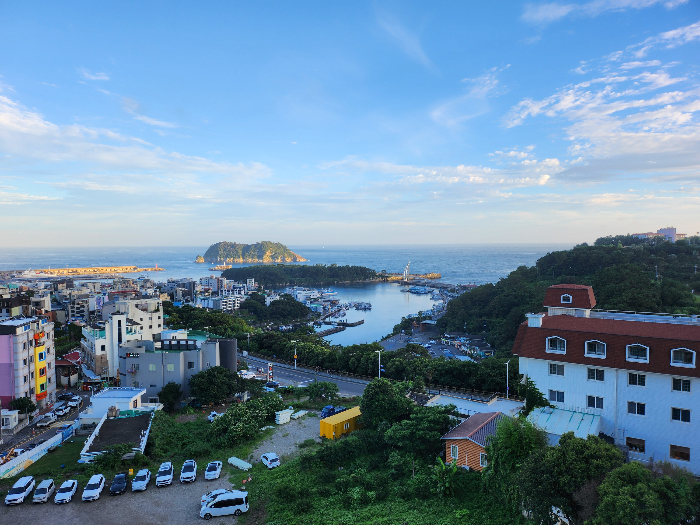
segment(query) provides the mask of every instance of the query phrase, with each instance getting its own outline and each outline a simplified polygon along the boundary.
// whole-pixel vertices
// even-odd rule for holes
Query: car
[[[343,406],[336,406],[335,409],[335,414],[337,414],[346,410],[347,410],[347,408]]]
[[[128,478],[126,473],[119,473],[115,475],[110,486],[110,495],[120,495],[126,492],[127,487],[128,483]]]
[[[222,466],[222,461],[211,461],[207,466],[205,470],[205,480],[212,480],[217,479],[220,477]]]
[[[82,402],[82,398],[79,396],[73,396],[67,403],[69,407],[79,407]]]
[[[192,482],[196,480],[197,470],[197,465],[195,460],[186,460],[183,465],[181,471],[180,478],[180,482],[183,483]]]
[[[13,457],[17,457],[25,452],[30,449],[17,448],[16,447],[12,453]]]
[[[223,413],[219,413],[215,411],[212,411],[208,417],[207,415],[207,420],[210,422],[212,422],[218,417],[222,415],[223,415]]]
[[[151,477],[151,471],[147,469],[143,469],[138,471],[135,477],[132,481],[132,491],[145,491],[148,487]]]
[[[234,515],[238,516],[249,510],[248,493],[234,490],[217,496],[214,500],[202,505],[200,512],[200,517],[208,520],[215,516]]]
[[[261,461],[270,469],[280,466],[280,459],[275,452],[272,452],[261,455]]]
[[[59,407],[54,410],[54,413],[58,416],[63,416],[69,413],[70,411],[70,407],[66,405],[62,405],[64,406]]]
[[[254,372],[248,371],[243,371],[239,373],[240,377],[244,379],[254,379],[256,378],[256,374]]]
[[[224,494],[231,492],[230,490],[224,489],[216,489],[203,495],[201,499],[201,505],[204,506],[218,497],[219,495]]]
[[[55,491],[55,485],[53,479],[45,479],[38,485],[34,493],[32,501],[34,503],[45,503],[49,500],[51,496]]]
[[[32,450],[40,445],[37,443],[32,443],[27,446],[27,450]]]
[[[35,479],[31,476],[24,476],[17,481],[9,491],[5,499],[5,506],[15,505],[23,503],[25,499],[35,487]]]
[[[106,480],[102,474],[95,474],[89,479],[88,483],[84,489],[82,496],[82,500],[86,502],[90,501],[94,501],[100,498],[102,492],[105,486]]]
[[[172,484],[173,478],[173,466],[171,462],[165,462],[160,465],[159,470],[156,476],[156,487],[165,486]]]
[[[57,417],[55,413],[51,412],[46,414],[45,414],[43,418],[35,425],[39,427],[49,426],[57,421]]]
[[[436,352],[431,350],[428,351],[429,355],[435,356],[436,354]]]
[[[66,401],[72,399],[74,396],[74,394],[68,393],[64,393],[57,396],[57,399],[60,400]]]
[[[62,504],[69,503],[76,492],[78,487],[78,480],[70,479],[63,482],[59,489],[58,489],[54,498],[54,504]]]
[[[270,387],[264,386],[263,385],[262,391],[266,393],[270,393],[275,392],[275,389]]]
[[[280,385],[280,383],[275,381],[269,381],[264,385],[269,388],[274,389],[278,388]]]

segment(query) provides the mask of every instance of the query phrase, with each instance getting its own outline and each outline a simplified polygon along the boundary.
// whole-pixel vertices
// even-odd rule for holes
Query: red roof
[[[544,307],[556,307],[586,309],[592,309],[596,304],[596,300],[594,296],[592,286],[569,284],[560,284],[551,286],[547,289],[543,303]],[[570,296],[570,302],[565,302],[569,298],[565,296]]]
[[[80,351],[73,351],[63,356],[63,359],[67,360],[72,362],[72,364],[79,364],[81,361]]]
[[[700,377],[700,368],[687,368],[671,366],[671,349],[684,348],[700,353],[700,326],[638,321],[628,321],[577,317],[566,315],[547,316],[542,319],[542,328],[533,328],[528,326],[527,321],[520,326],[513,349],[513,353],[523,357],[632,370],[684,376]],[[626,345],[639,344],[649,347],[649,363],[630,362],[626,361]],[[584,356],[585,341],[596,340],[606,344],[606,357],[602,359]],[[566,340],[566,354],[546,353],[546,339],[551,336],[557,336]],[[696,365],[700,367],[700,359]]]
[[[486,438],[491,435],[495,435],[497,423],[504,415],[500,412],[492,412],[488,413],[478,413],[471,416],[465,421],[451,430],[442,437],[442,439],[468,439],[483,447],[486,447]]]
[[[63,359],[59,359],[55,361],[55,366],[78,366],[74,363]]]

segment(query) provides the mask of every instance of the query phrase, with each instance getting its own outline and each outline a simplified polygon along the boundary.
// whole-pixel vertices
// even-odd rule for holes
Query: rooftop
[[[123,387],[111,387],[105,389],[98,393],[93,396],[93,398],[100,397],[98,398],[123,399],[130,399],[134,397],[139,396],[145,393],[146,389],[139,388]]]
[[[536,426],[542,429],[549,434],[561,435],[567,432],[572,431],[576,437],[585,439],[589,434],[598,436],[601,416],[599,415],[576,411],[546,407],[543,407],[534,409],[527,419]]]
[[[89,448],[87,452],[99,452],[115,445],[131,443],[135,447],[140,445],[142,433],[148,429],[151,417],[150,412],[143,415],[122,418],[106,419],[102,425],[98,434]]]
[[[494,397],[489,400],[483,400],[483,401],[468,399],[443,394],[434,397],[427,402],[425,406],[445,406],[449,404],[456,405],[458,413],[468,416],[481,413],[494,412],[500,412],[510,416],[514,416],[521,410],[524,405],[522,401],[511,399],[506,399],[498,397]]]
[[[358,405],[349,409],[334,415],[327,417],[323,421],[332,425],[336,424],[361,415],[360,408]]]
[[[495,435],[498,421],[505,416],[499,412],[489,412],[487,413],[479,413],[474,415],[451,430],[442,437],[442,439],[468,439],[483,447],[486,447],[486,438],[491,435]]]

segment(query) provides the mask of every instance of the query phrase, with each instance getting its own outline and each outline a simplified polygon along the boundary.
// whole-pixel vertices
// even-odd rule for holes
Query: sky
[[[653,231],[670,225],[689,235],[700,231],[700,5],[697,0],[583,0],[576,2],[116,2],[0,2],[0,246],[204,246],[222,240],[249,243],[265,240],[300,245],[591,242],[603,235]]]

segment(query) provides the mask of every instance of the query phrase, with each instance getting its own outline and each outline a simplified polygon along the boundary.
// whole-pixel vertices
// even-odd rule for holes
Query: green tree
[[[158,394],[159,401],[162,403],[167,411],[173,411],[175,406],[180,400],[182,396],[182,391],[179,383],[173,382],[168,382]]]
[[[542,392],[538,390],[535,383],[531,378],[527,377],[524,384],[519,384],[519,394],[521,398],[525,397],[525,406],[523,410],[523,416],[527,416],[535,408],[552,406],[545,397]]]
[[[436,464],[433,468],[433,476],[436,482],[436,492],[438,493],[439,497],[450,496],[454,494],[453,480],[457,470],[457,465],[455,460],[448,464],[444,463],[439,456],[436,460]]]
[[[456,407],[450,405],[445,407],[415,407],[409,418],[394,424],[386,432],[384,436],[387,443],[401,451],[413,460],[418,459],[432,462],[432,457],[436,456],[441,452],[443,445],[439,439],[457,422],[452,416]]]
[[[622,464],[622,456],[619,450],[596,436],[589,436],[585,439],[575,437],[572,431],[562,435],[557,446],[538,449],[529,455],[521,468],[518,483],[523,505],[530,512],[537,523],[553,523],[552,508],[558,508],[573,523],[578,523],[581,506],[576,499],[576,494],[589,482],[600,479],[606,474]]]
[[[220,366],[215,366],[194,375],[189,379],[189,385],[191,394],[195,397],[203,404],[220,402],[237,392],[240,391],[239,378],[228,369]]]
[[[337,384],[330,382],[314,382],[309,384],[305,389],[310,400],[324,399],[329,401],[333,401],[337,398],[339,390]]]
[[[360,405],[362,423],[369,428],[378,428],[383,423],[390,425],[408,418],[412,412],[413,404],[411,400],[406,397],[407,387],[405,383],[393,384],[385,379],[375,379],[365,388]]]
[[[35,411],[37,407],[33,401],[27,397],[20,397],[10,401],[9,405],[10,409],[19,411],[22,413],[30,413]]]

